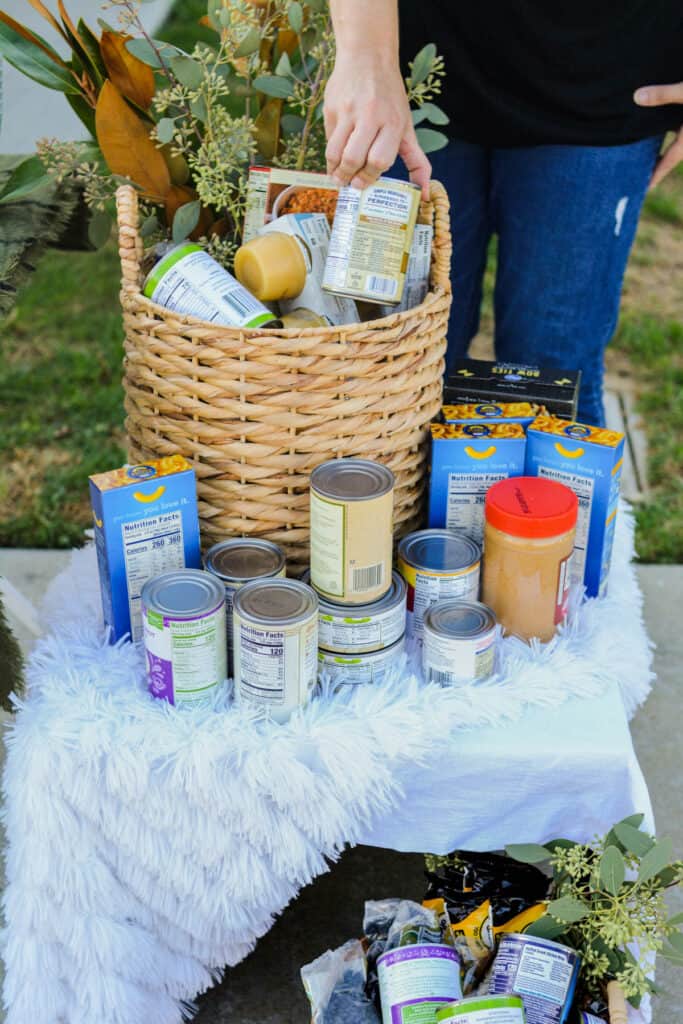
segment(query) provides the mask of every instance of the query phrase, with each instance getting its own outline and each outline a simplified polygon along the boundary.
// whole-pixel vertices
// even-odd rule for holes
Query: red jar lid
[[[576,494],[564,484],[542,477],[519,476],[505,479],[493,485],[486,494],[485,513],[487,522],[500,531],[515,536],[542,538],[558,536],[571,530],[576,525],[578,510],[578,500]]]

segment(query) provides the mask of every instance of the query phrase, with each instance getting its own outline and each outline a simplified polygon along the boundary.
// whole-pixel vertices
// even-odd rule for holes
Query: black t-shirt
[[[453,137],[493,146],[505,146],[559,143],[586,145],[610,145],[627,143],[683,126],[683,104],[647,109],[633,103],[633,93],[637,86],[683,82],[683,0],[450,0],[399,0],[402,59],[405,65],[425,43],[433,42],[445,59],[447,77],[439,103],[452,120],[446,131]]]

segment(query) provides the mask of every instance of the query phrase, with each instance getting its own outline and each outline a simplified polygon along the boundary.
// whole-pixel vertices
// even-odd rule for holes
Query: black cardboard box
[[[455,362],[452,370],[445,382],[443,404],[453,404],[487,402],[516,402],[523,401],[543,404],[549,413],[570,420],[576,421],[581,371],[571,371],[520,364],[463,359]]]

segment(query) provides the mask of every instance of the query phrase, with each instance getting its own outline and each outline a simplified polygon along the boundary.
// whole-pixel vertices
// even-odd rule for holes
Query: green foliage
[[[56,52],[43,38],[34,33],[29,33],[37,43],[26,38],[11,25],[7,24],[4,20],[0,20],[0,55],[18,70],[45,87],[67,93],[79,93],[78,85],[70,70],[64,66]]]
[[[17,201],[29,195],[50,183],[51,179],[42,162],[38,156],[32,156],[18,164],[11,173],[0,193],[0,204]]]

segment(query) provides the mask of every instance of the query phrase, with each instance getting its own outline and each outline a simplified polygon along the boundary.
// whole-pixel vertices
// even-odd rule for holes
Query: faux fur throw
[[[642,624],[640,596],[632,566],[632,520],[621,509],[608,598],[574,607],[569,626],[550,645],[530,647],[513,639],[503,641],[500,674],[487,684],[454,689],[422,685],[404,664],[387,685],[351,687],[348,697],[321,695],[282,727],[225,701],[211,710],[179,711],[147,695],[141,653],[128,643],[109,647],[102,632],[94,550],[75,552],[71,569],[54,584],[45,609],[54,630],[41,641],[28,667],[28,690],[10,730],[4,787],[8,839],[4,994],[8,1024],[177,1024],[192,1013],[191,1000],[250,952],[278,914],[377,815],[389,813],[401,798],[394,777],[404,762],[416,764],[457,751],[458,730],[519,717],[528,705],[560,706],[570,697],[594,694],[618,679],[629,714],[645,699],[651,682],[651,650]]]

